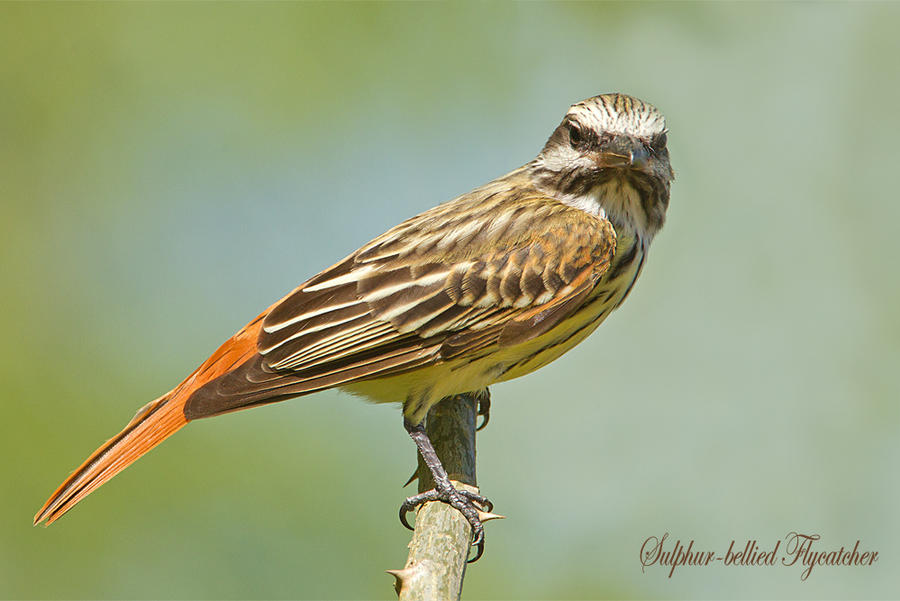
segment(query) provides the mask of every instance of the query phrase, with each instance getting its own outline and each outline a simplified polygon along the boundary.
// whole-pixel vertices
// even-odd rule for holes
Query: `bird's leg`
[[[407,498],[401,506],[399,514],[401,523],[408,529],[413,530],[406,518],[407,514],[426,502],[433,501],[442,501],[459,510],[470,524],[472,531],[472,544],[477,547],[477,552],[471,563],[481,557],[484,547],[484,530],[478,511],[491,512],[494,506],[487,498],[469,491],[455,488],[451,482],[427,435],[423,423],[413,424],[404,418],[404,426],[415,443],[425,463],[431,471],[435,484],[434,489]]]
[[[476,427],[476,432],[485,428],[490,418],[490,411],[491,403],[490,390],[485,388],[480,390],[470,393],[472,397],[476,400],[478,404],[477,415],[483,417],[481,424]],[[416,469],[402,487],[407,486],[418,478],[418,469]]]

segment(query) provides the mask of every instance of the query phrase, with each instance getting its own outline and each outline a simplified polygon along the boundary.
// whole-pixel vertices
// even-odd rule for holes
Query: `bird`
[[[664,224],[674,173],[670,165],[665,117],[652,105],[625,93],[600,94],[572,105],[534,160],[472,191],[408,219],[311,278],[270,306],[225,342],[178,386],[142,407],[124,429],[96,450],[58,487],[34,517],[34,523],[52,523],[127,466],[192,421],[335,388],[378,402],[402,402],[403,424],[435,478],[435,489],[407,499],[401,507],[401,521],[407,526],[404,513],[431,499],[449,503],[467,518],[479,558],[485,545],[481,511],[492,511],[489,499],[452,486],[424,430],[428,409],[447,396],[477,391],[486,402],[486,387],[527,374],[553,361],[587,337],[628,295],[641,272],[652,240]]]

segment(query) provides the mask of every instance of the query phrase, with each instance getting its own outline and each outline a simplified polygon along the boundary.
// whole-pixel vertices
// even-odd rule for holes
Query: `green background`
[[[48,529],[31,528],[31,516],[67,473],[129,420],[137,408],[171,388],[234,331],[294,286],[397,222],[515,168],[534,156],[571,103],[601,92],[626,91],[656,104],[667,116],[676,177],[668,222],[628,303],[585,343],[551,366],[527,378],[495,387],[491,426],[479,436],[479,480],[507,520],[489,523],[487,554],[467,572],[466,598],[886,598],[900,595],[900,485],[900,377],[900,204],[896,190],[900,156],[900,7],[896,4],[473,4],[5,4],[0,5],[0,332],[0,457],[0,598],[393,598],[392,580],[383,570],[402,567],[409,536],[395,518],[416,455],[395,406],[373,406],[336,391],[190,425]],[[821,534],[820,549],[860,544],[881,554],[872,568],[817,567],[805,582],[798,567],[681,567],[671,578],[657,565],[642,572],[637,553],[645,538],[664,534],[719,553],[754,538],[766,551],[791,531]]]

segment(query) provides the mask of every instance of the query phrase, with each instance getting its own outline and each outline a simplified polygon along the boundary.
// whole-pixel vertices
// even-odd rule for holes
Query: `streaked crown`
[[[666,124],[663,115],[653,106],[635,97],[618,93],[612,93],[596,96],[573,105],[566,115],[599,132],[606,132],[614,134],[624,134],[644,138],[652,138],[666,132]]]

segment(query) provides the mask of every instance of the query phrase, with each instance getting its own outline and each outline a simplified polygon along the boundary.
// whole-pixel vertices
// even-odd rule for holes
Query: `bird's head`
[[[573,105],[551,136],[533,164],[538,182],[565,202],[597,213],[601,208],[611,217],[629,221],[651,237],[662,226],[669,199],[669,188],[674,175],[670,166],[665,119],[655,107],[632,96],[614,93],[596,96]]]

